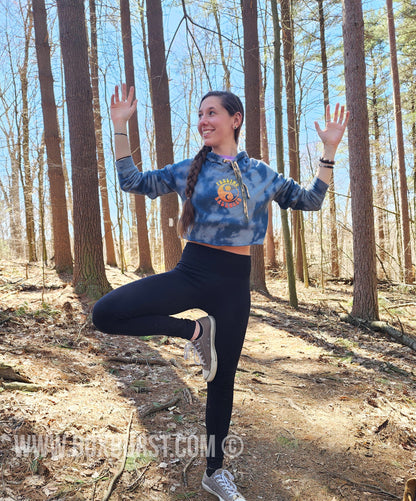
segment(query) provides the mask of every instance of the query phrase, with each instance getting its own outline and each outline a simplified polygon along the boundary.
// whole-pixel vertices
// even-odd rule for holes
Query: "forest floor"
[[[204,469],[204,420],[205,388],[200,367],[183,359],[184,340],[160,337],[136,338],[103,335],[91,326],[91,302],[74,294],[72,286],[50,269],[4,261],[0,262],[0,360],[36,385],[30,392],[12,388],[9,381],[0,382],[0,500],[104,500],[111,481],[126,456],[126,465],[112,492],[111,500],[215,500],[199,486]],[[234,475],[240,491],[250,501],[259,500],[276,501],[401,500],[406,478],[416,475],[416,377],[415,352],[382,334],[341,322],[340,314],[351,309],[353,286],[340,282],[327,284],[326,290],[298,285],[299,310],[288,307],[286,281],[276,274],[267,276],[270,296],[253,293],[249,326],[236,380],[234,409],[225,465]],[[382,319],[416,337],[416,290],[383,285],[379,290]],[[118,270],[107,268],[107,276],[114,287],[137,278],[132,271],[122,275]],[[191,311],[188,315],[194,318],[201,312]]]

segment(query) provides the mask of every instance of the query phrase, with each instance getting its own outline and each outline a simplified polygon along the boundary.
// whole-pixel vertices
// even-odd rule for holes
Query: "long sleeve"
[[[131,156],[119,159],[116,164],[120,185],[123,191],[130,192],[136,194],[146,195],[153,199],[157,197],[171,192],[178,191],[177,180],[175,176],[175,165],[168,165],[161,169],[152,171],[140,172],[134,164]]]
[[[286,179],[279,175],[279,180],[275,194],[273,198],[279,205],[283,209],[291,208],[295,210],[315,211],[320,210],[328,188],[328,185],[318,178],[316,176],[307,188],[303,187],[290,178]]]

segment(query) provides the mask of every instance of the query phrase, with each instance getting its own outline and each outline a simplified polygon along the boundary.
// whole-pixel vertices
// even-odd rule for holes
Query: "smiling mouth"
[[[205,137],[212,133],[213,132],[215,131],[212,130],[206,130],[202,131],[202,136]]]

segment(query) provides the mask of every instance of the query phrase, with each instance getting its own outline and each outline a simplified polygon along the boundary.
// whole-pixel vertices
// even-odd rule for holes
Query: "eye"
[[[211,110],[209,113],[209,115],[215,115],[215,111]]]

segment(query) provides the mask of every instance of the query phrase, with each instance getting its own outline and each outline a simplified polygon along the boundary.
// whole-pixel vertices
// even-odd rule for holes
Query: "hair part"
[[[184,202],[181,216],[178,225],[178,232],[181,237],[185,238],[188,231],[193,226],[195,219],[195,210],[191,200],[192,198],[199,174],[208,154],[213,148],[204,145],[194,158],[192,162],[188,173],[185,190],[186,201]],[[235,142],[238,143],[239,136],[244,119],[244,109],[241,101],[239,97],[232,93],[227,91],[210,91],[203,96],[200,102],[200,106],[205,99],[209,97],[216,97],[220,98],[222,106],[226,109],[230,116],[234,116],[237,112],[241,114],[241,121],[238,127],[234,131]]]

